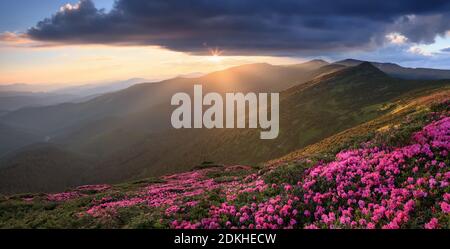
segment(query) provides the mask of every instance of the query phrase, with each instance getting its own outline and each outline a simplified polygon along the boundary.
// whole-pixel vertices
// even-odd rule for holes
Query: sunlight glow
[[[222,61],[222,57],[221,57],[217,55],[213,55],[208,58],[211,62],[217,63],[220,63]]]
[[[216,63],[220,63],[222,61],[222,57],[221,56],[223,53],[223,51],[217,48],[213,49],[210,49],[210,53],[211,55],[208,59],[212,62]]]
[[[0,84],[9,84],[19,82],[35,84],[44,83],[69,84],[89,84],[94,82],[120,80],[132,78],[144,78],[157,81],[182,75],[187,75],[194,72],[209,73],[244,64],[267,62],[273,64],[292,64],[302,62],[301,58],[274,57],[268,56],[222,56],[223,52],[217,49],[211,50],[207,56],[192,55],[185,53],[172,51],[159,47],[121,46],[93,45],[39,46],[40,47],[3,46],[0,42]]]

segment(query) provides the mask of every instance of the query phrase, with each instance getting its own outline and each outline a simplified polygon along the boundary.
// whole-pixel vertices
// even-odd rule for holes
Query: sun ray
[[[219,49],[219,48],[215,47],[217,48],[211,49],[209,50],[210,54],[210,57],[208,59],[213,62],[218,63],[222,61],[222,59],[221,55],[222,55],[224,51]]]

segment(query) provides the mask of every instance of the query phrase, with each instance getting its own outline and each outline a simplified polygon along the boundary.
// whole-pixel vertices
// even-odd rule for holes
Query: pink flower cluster
[[[431,123],[412,136],[412,144],[397,148],[375,147],[371,142],[359,149],[341,151],[332,162],[326,163],[322,162],[307,170],[302,178],[296,185],[282,184],[267,184],[263,179],[267,171],[251,174],[243,179],[233,178],[229,181],[219,182],[207,177],[209,172],[216,169],[206,169],[163,177],[164,183],[152,184],[135,193],[119,199],[107,198],[94,202],[87,213],[95,218],[115,214],[117,208],[124,208],[137,205],[144,205],[151,208],[161,208],[161,221],[166,221],[171,228],[182,229],[190,229],[203,228],[207,229],[228,228],[268,229],[295,228],[315,229],[320,228],[359,228],[372,229],[376,228],[395,229],[421,226],[430,229],[448,227],[450,208],[449,179],[450,117],[444,117],[439,120]],[[198,207],[199,203],[203,203],[201,207],[204,211],[201,216],[193,217],[190,211]],[[213,192],[219,195],[220,202],[204,202]],[[226,167],[223,171],[245,170],[244,166]]]
[[[325,164],[320,164],[309,170],[304,180],[298,183],[303,193],[303,201],[302,206],[305,210],[305,228],[391,228],[395,229],[405,227],[411,220],[416,208],[428,199],[437,200],[441,199],[440,210],[434,210],[431,215],[435,216],[424,227],[433,228],[439,227],[437,216],[443,213],[448,215],[448,190],[450,174],[448,166],[443,160],[448,160],[448,151],[450,147],[450,118],[447,117],[432,123],[413,136],[415,143],[404,147],[391,149],[385,148],[372,148],[344,151],[338,154],[335,161]]]
[[[171,224],[171,228],[182,229],[198,229],[196,228],[213,229],[225,228],[234,229],[270,229],[293,228],[297,222],[295,218],[298,212],[293,206],[294,201],[290,199],[286,200],[279,195],[268,200],[260,203],[252,202],[249,206],[245,205],[239,208],[234,205],[225,202],[218,206],[212,205],[209,210],[209,216],[196,222],[193,222],[186,220],[179,221],[175,219]],[[294,197],[297,202],[298,198]]]
[[[307,171],[305,177],[294,187],[288,184],[267,186],[257,174],[247,177],[250,182],[230,185],[226,191],[227,201],[218,206],[211,206],[207,217],[193,221],[188,218],[172,220],[171,227],[179,229],[204,228],[208,229],[227,228],[267,228],[271,229],[301,227],[308,229],[325,228],[377,228],[394,229],[406,227],[412,220],[428,197],[439,201],[439,208],[431,207],[432,217],[423,228],[440,228],[438,216],[449,214],[448,191],[450,173],[447,166],[450,137],[450,117],[432,123],[413,136],[414,144],[399,148],[383,148],[366,146],[364,149],[343,151],[336,156],[336,160],[330,163],[319,164]],[[239,207],[228,202],[235,200],[241,193],[251,192],[263,192],[268,189],[279,189],[281,194],[261,202]],[[293,190],[298,190],[300,194],[294,195]],[[177,209],[173,214],[181,211]]]
[[[53,194],[47,194],[46,200],[50,201],[59,202],[62,202],[70,200],[81,197],[81,196],[85,196],[84,191],[91,191],[102,192],[107,190],[111,188],[111,186],[109,185],[104,184],[100,185],[89,185],[81,186],[76,188],[72,191],[65,192]]]
[[[133,198],[129,199],[126,199],[117,201],[113,201],[104,203],[97,205],[94,206],[89,209],[88,209],[86,213],[94,217],[98,217],[111,216],[116,214],[117,208],[122,208],[134,206],[140,204],[144,202],[145,201],[140,198]]]
[[[66,192],[53,194],[49,194],[47,195],[47,199],[48,201],[61,202],[77,198],[81,196],[81,194],[75,191],[71,191],[73,192]]]
[[[134,206],[142,204],[151,207],[167,207],[165,212],[166,216],[170,216],[173,212],[184,211],[185,207],[193,207],[197,205],[199,201],[191,200],[193,198],[200,198],[206,192],[217,188],[221,188],[226,186],[230,188],[237,185],[238,181],[233,181],[221,184],[217,183],[212,179],[204,177],[209,170],[202,170],[177,174],[163,177],[164,183],[152,184],[146,187],[141,191],[133,195],[127,196],[119,200],[110,199],[106,201],[99,203],[94,202],[92,207],[86,212],[94,217],[99,217],[107,215],[111,215],[115,213],[117,208]],[[235,168],[238,170],[243,170],[240,168]]]

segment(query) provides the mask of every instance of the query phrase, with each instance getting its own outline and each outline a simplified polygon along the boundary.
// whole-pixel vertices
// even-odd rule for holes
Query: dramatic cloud
[[[54,44],[47,42],[41,42],[30,39],[30,38],[27,34],[21,33],[10,32],[6,31],[7,32],[0,33],[0,48],[38,48],[45,47],[54,46]]]
[[[419,55],[425,56],[429,56],[433,55],[429,52],[418,46],[413,46],[408,49],[408,52]]]
[[[450,52],[450,47],[446,48],[440,50],[443,52]]]
[[[15,44],[20,44],[29,43],[30,41],[27,36],[28,35],[23,34],[19,34],[12,32],[3,32],[5,33],[0,33],[0,42],[10,43]]]
[[[450,29],[450,2],[446,0],[413,1],[409,0],[388,1],[332,0],[230,0],[222,1],[198,0],[117,0],[111,12],[97,9],[91,0],[83,0],[75,5],[66,5],[51,17],[44,20],[28,30],[28,35],[35,40],[68,43],[94,43],[128,45],[158,45],[172,50],[195,53],[207,53],[209,48],[217,47],[229,54],[290,54],[294,53],[311,54],[319,52],[377,48],[387,40],[393,43],[403,43],[407,40],[416,43],[422,42],[431,43],[437,35],[441,35]]]
[[[390,28],[401,33],[407,37],[410,42],[419,43],[430,44],[434,42],[437,35],[445,36],[447,32],[450,28],[450,11],[447,4],[447,8],[443,8],[442,11],[447,11],[440,13],[426,13],[422,16],[413,14],[404,16],[398,19],[394,25]]]
[[[401,34],[395,33],[389,33],[386,37],[390,43],[397,44],[404,44],[409,39]]]

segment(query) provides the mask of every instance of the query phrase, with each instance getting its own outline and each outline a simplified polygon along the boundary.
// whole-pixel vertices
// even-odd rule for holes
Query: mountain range
[[[0,136],[2,143],[0,150],[0,192],[21,192],[54,191],[81,184],[101,182],[116,182],[189,170],[196,165],[209,161],[228,164],[238,163],[259,164],[308,146],[345,130],[381,116],[393,110],[391,103],[408,94],[431,91],[449,86],[450,70],[404,68],[394,64],[347,60],[331,63],[320,60],[314,60],[305,63],[293,65],[272,65],[264,63],[244,65],[196,77],[179,77],[159,82],[136,84],[121,90],[104,93],[85,101],[44,106],[27,107],[5,113],[0,116]],[[192,94],[193,84],[202,84],[205,92],[280,92],[280,134],[277,139],[268,141],[259,140],[259,130],[249,129],[204,129],[174,130],[170,124],[170,115],[174,107],[170,105],[171,96],[178,91]]]
[[[62,87],[58,84],[51,84],[47,85],[39,84],[23,84],[0,85],[0,105],[3,111],[14,111],[22,108],[29,107],[48,106],[63,103],[78,103],[85,102],[106,93],[122,90],[139,83],[148,82],[148,80],[141,78],[133,78],[124,81],[120,81],[97,83]]]
[[[409,68],[400,66],[394,63],[390,63],[370,62],[370,63],[384,72],[389,75],[396,78],[411,79],[420,80],[443,79],[450,79],[450,70],[439,69],[419,68]],[[346,66],[355,66],[365,62],[360,60],[350,59],[339,61],[334,63]]]

